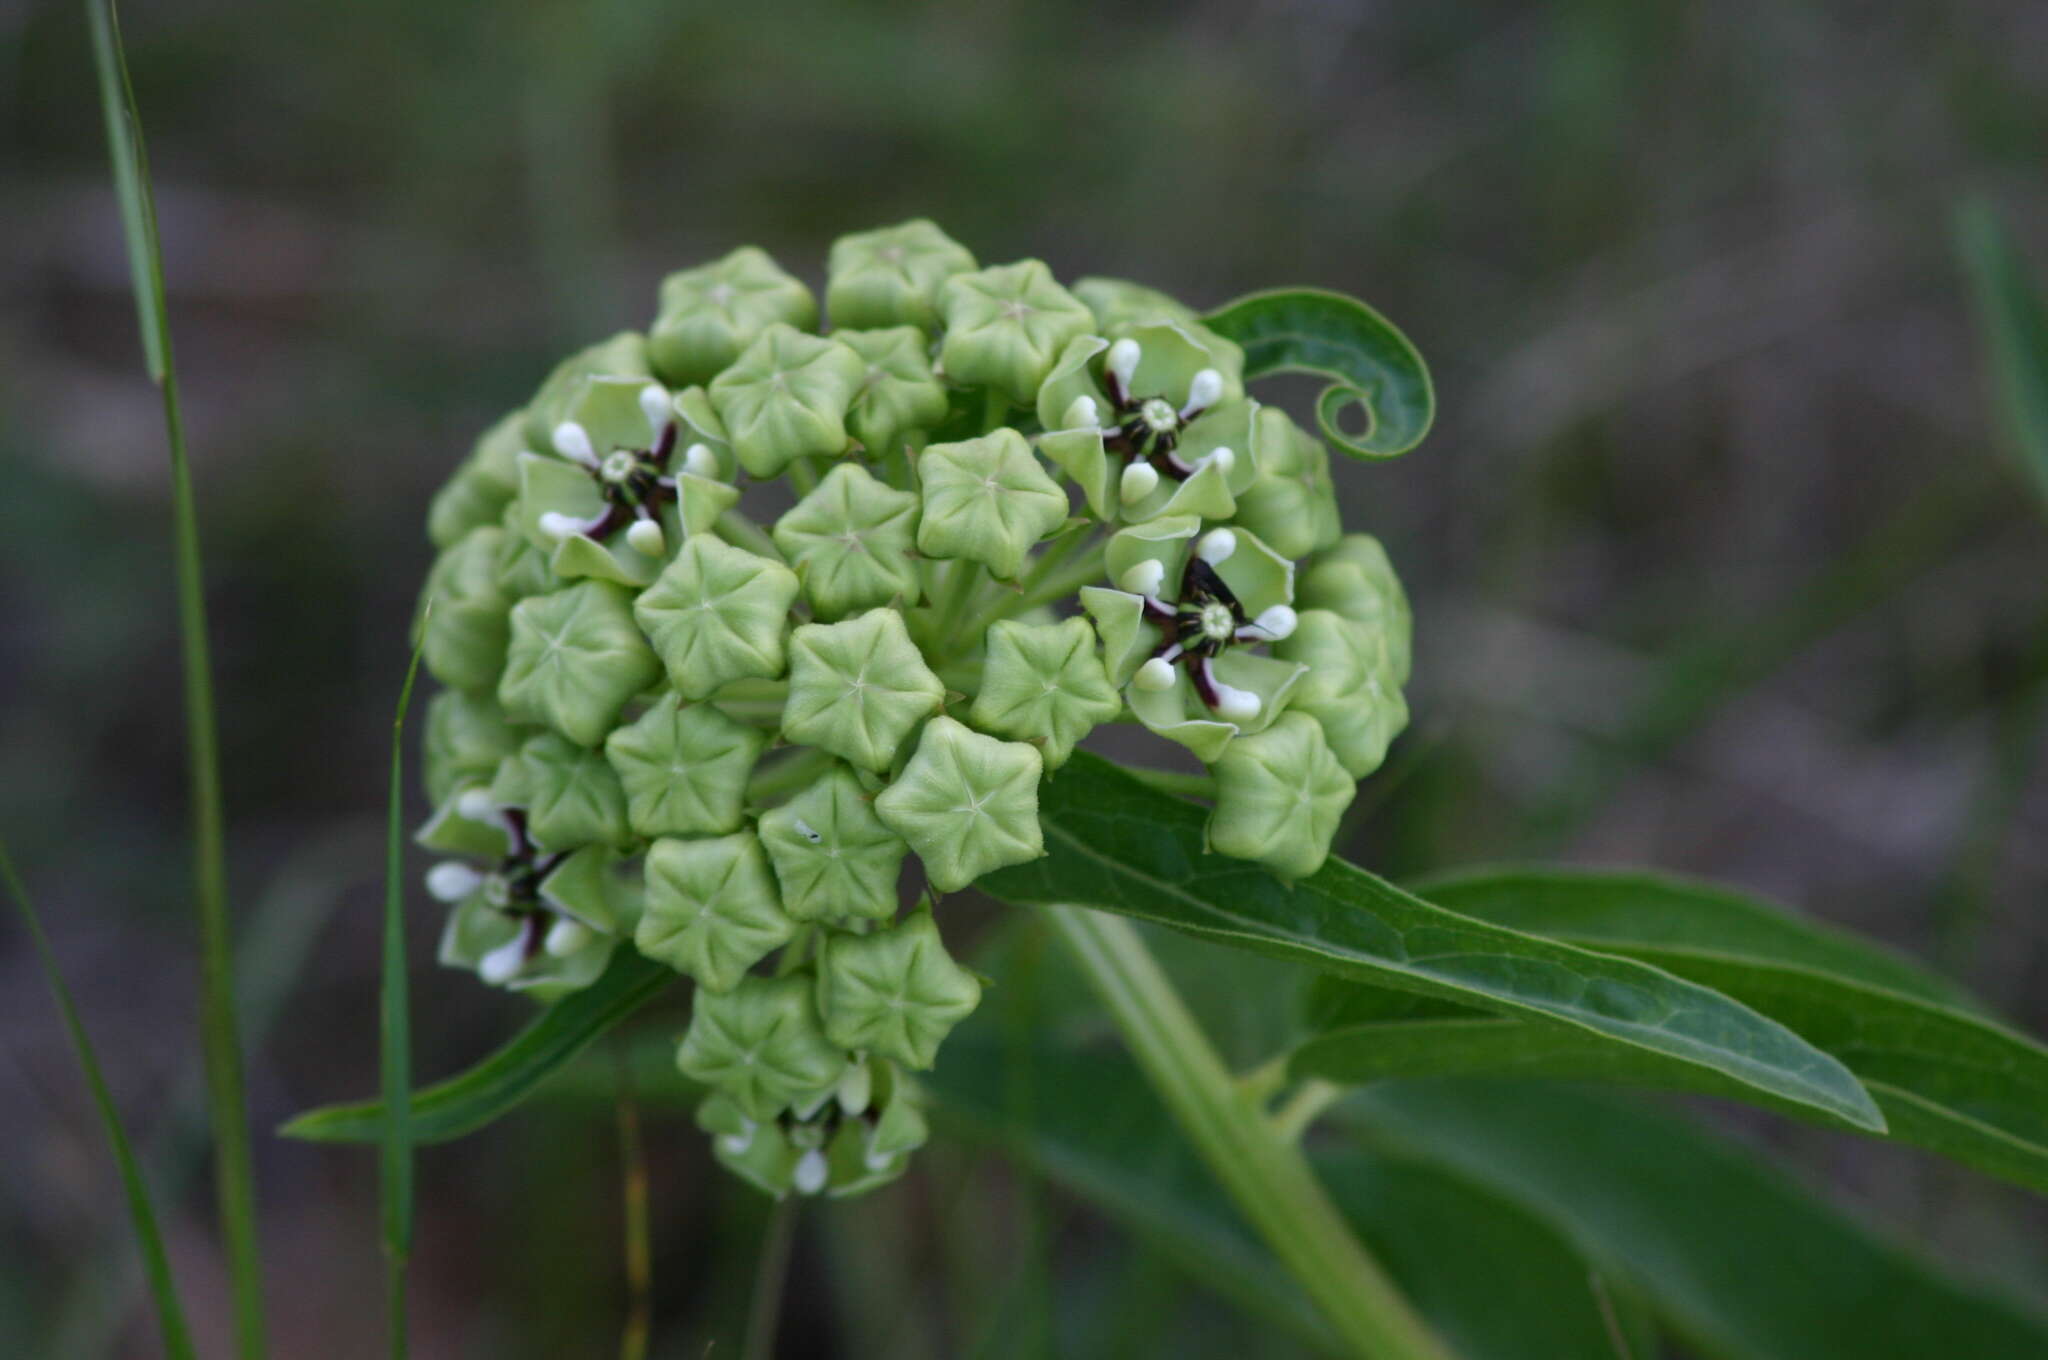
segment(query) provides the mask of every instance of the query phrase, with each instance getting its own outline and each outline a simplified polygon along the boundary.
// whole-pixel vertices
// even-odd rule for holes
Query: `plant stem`
[[[403,885],[404,823],[404,728],[434,603],[431,599],[422,618],[421,641],[415,644],[399,696],[393,722],[388,791],[380,1000],[380,1065],[386,1124],[380,1139],[380,1192],[383,1245],[387,1260],[387,1340],[391,1360],[406,1360],[409,1350],[406,1274],[414,1230],[414,1159],[411,1126],[411,1044]]]
[[[753,1292],[744,1353],[745,1360],[772,1360],[784,1287],[793,1243],[798,1199],[782,1199],[775,1205],[766,1224]]]
[[[1314,1300],[1343,1342],[1357,1355],[1378,1360],[1449,1360],[1450,1355],[1349,1229],[1296,1146],[1278,1132],[1257,1107],[1248,1101],[1134,928],[1125,921],[1083,908],[1055,906],[1044,909],[1056,932],[1075,956],[1116,1020],[1134,1056],[1187,1136],[1247,1219]]]

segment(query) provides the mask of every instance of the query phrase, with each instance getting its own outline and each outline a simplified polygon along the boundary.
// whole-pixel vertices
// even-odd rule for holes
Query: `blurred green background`
[[[1299,281],[1359,293],[1404,327],[1434,364],[1443,410],[1434,436],[1400,463],[1339,469],[1348,522],[1384,538],[1417,606],[1416,723],[1362,794],[1346,853],[1392,876],[1510,856],[1653,864],[1735,880],[1938,961],[2034,1034],[2048,1030],[2047,548],[2040,500],[2012,463],[1950,238],[1956,204],[1987,195],[2041,270],[2048,255],[2048,8],[2025,0],[1947,5],[1550,3],[1085,5],[396,3],[308,6],[188,0],[128,6],[125,31],[153,162],[209,564],[256,1124],[373,1087],[380,759],[426,547],[425,502],[473,437],[573,345],[649,319],[660,275],[753,240],[814,284],[836,233],[928,214],[990,263],[1036,253],[1062,275],[1127,274],[1207,306],[1254,287]],[[72,4],[3,0],[0,37],[0,813],[172,1204],[171,1245],[206,1338],[222,1336],[224,1291],[194,1134],[195,988],[164,448],[155,394],[143,379],[81,12]],[[1286,1354],[1076,1201],[1018,1176],[987,1147],[941,1133],[910,1180],[876,1199],[808,1214],[796,1241],[786,1354]],[[607,1107],[565,1100],[423,1157],[418,1353],[518,1357],[610,1354],[620,1315],[617,1146]],[[0,1335],[11,1354],[150,1354],[129,1295],[118,1193],[47,999],[13,933],[0,951],[0,1048],[15,1096],[0,1104]],[[1789,1159],[1801,1179],[2000,1290],[2048,1295],[2041,1204],[1920,1156],[1702,1105],[1700,1115]],[[258,1158],[278,1354],[352,1357],[379,1348],[373,1157],[264,1140]],[[764,1215],[748,1191],[713,1173],[687,1120],[649,1093],[660,1355],[735,1354]],[[435,912],[417,903],[419,1071],[452,1071],[520,1022],[522,1004],[430,966]],[[1199,992],[1225,1027],[1268,1020],[1258,978],[1207,968]]]

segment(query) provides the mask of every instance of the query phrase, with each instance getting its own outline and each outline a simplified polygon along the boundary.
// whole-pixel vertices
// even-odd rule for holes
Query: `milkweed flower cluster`
[[[947,952],[934,906],[988,872],[1044,854],[1038,792],[1096,726],[1131,721],[1192,752],[1215,776],[1209,846],[1291,878],[1318,868],[1355,789],[1405,723],[1410,621],[1400,586],[1375,539],[1342,533],[1324,444],[1245,392],[1243,352],[1165,294],[1105,278],[1062,286],[1038,260],[987,267],[927,221],[843,237],[831,249],[823,301],[758,248],[669,276],[647,331],[622,333],[562,361],[524,406],[490,427],[432,504],[428,531],[438,550],[417,624],[425,664],[445,688],[428,710],[424,778],[435,809],[418,839],[445,857],[426,875],[429,892],[450,906],[441,961],[546,1001],[591,984],[621,948],[669,965],[696,983],[678,1066],[710,1091],[698,1114],[722,1162],[770,1192],[851,1194],[894,1178],[926,1135],[913,1078],[978,1001],[982,982]]]

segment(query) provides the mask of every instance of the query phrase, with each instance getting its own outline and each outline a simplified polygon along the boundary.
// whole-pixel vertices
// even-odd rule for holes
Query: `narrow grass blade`
[[[195,1354],[160,1232],[153,1203],[117,1109],[107,1087],[95,1053],[44,930],[4,846],[0,844],[0,878],[20,910],[101,1119],[122,1178],[135,1235],[155,1303],[165,1354],[175,1360],[190,1360]]]
[[[394,1360],[405,1360],[408,1350],[405,1270],[414,1232],[414,1172],[411,1121],[411,1054],[403,879],[404,823],[404,727],[423,648],[423,641],[412,652],[394,716],[387,815],[380,1025],[382,1088],[385,1112],[380,1158],[382,1232],[387,1262],[389,1348]]]
[[[2043,497],[2048,499],[2048,305],[2005,228],[1987,201],[1966,203],[1957,213],[1956,234],[1958,247],[1974,296],[1979,323],[2023,470]]]
[[[161,395],[170,457],[175,529],[175,559],[192,804],[195,894],[201,941],[202,1028],[215,1148],[217,1192],[233,1297],[238,1354],[250,1360],[265,1354],[260,1251],[257,1240],[255,1193],[233,981],[232,946],[226,908],[224,820],[197,517],[169,336],[161,254],[138,113],[111,0],[86,0],[94,57],[146,362]]]

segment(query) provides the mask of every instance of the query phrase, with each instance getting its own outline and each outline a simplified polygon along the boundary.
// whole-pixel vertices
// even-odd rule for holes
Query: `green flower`
[[[1369,534],[1346,534],[1337,545],[1319,556],[1303,571],[1299,592],[1301,606],[1330,609],[1384,636],[1395,682],[1404,686],[1410,676],[1412,615],[1405,593],[1380,543]]]
[[[1236,521],[1257,534],[1284,557],[1300,558],[1338,543],[1342,530],[1327,448],[1276,407],[1260,407],[1256,415],[1259,453],[1259,478],[1237,496]]]
[[[539,846],[555,851],[591,844],[626,845],[634,838],[627,818],[626,797],[618,778],[600,751],[590,750],[551,732],[534,736],[522,745],[515,759],[504,763],[491,787],[492,797],[502,805],[524,807],[531,836]]]
[[[880,820],[855,774],[840,765],[783,806],[761,815],[758,833],[774,868],[785,910],[798,921],[854,917],[888,920],[898,907],[896,887],[907,845]]]
[[[800,588],[797,576],[786,566],[729,545],[709,534],[693,537],[633,605],[633,613],[657,652],[675,688],[688,700],[701,700],[732,680],[750,677],[777,678],[785,668],[784,638],[788,612]]]
[[[623,788],[632,830],[645,837],[730,833],[741,827],[748,779],[766,743],[767,734],[741,724],[707,704],[680,704],[665,695],[634,723],[616,730],[605,741],[604,753]]]
[[[448,549],[477,527],[496,524],[518,490],[516,458],[524,447],[524,411],[515,411],[502,418],[479,439],[468,457],[433,499],[428,516],[428,535],[435,548]]]
[[[847,235],[834,242],[829,252],[826,309],[835,330],[909,325],[933,332],[939,326],[938,295],[949,278],[976,269],[974,255],[926,219],[915,219],[895,226]]]
[[[780,1200],[792,1189],[795,1169],[805,1150],[794,1147],[778,1121],[761,1123],[747,1117],[730,1097],[715,1091],[700,1104],[695,1121],[701,1130],[712,1135],[713,1154],[718,1162],[762,1192]]]
[[[508,617],[511,605],[498,580],[497,563],[504,530],[492,525],[475,529],[437,558],[422,593],[418,626],[424,662],[429,672],[444,684],[457,689],[484,689],[493,685],[504,668],[510,627]]]
[[[982,989],[976,978],[947,954],[930,911],[921,911],[901,924],[862,935],[834,933],[824,942],[818,973],[818,1004],[828,1039],[846,1049],[873,1053],[916,1069],[930,1069],[944,1036],[978,1005]]]
[[[916,460],[922,491],[922,514],[918,527],[918,549],[927,556],[964,559],[983,563],[1000,579],[1015,579],[1032,546],[1066,522],[1067,496],[1042,469],[1023,436],[1006,426],[978,439],[929,445]]]
[[[908,842],[923,862],[929,882],[940,892],[959,891],[990,870],[1036,858],[1043,853],[1037,794],[1044,762],[1036,746],[986,737],[942,715],[927,723],[917,750],[897,780],[875,798],[875,807],[882,820]]]
[[[916,494],[892,489],[855,464],[842,462],[773,527],[774,542],[795,569],[816,617],[829,622],[855,610],[885,604],[900,598],[907,607],[918,602],[921,578],[912,556],[919,504]]]
[[[1290,700],[1290,706],[1315,718],[1322,725],[1331,750],[1353,779],[1363,778],[1379,767],[1393,738],[1406,726],[1408,712],[1386,633],[1325,609],[1302,610],[1294,634],[1274,646],[1276,656],[1307,667]]]
[[[834,340],[810,335],[778,323],[763,330],[737,361],[711,381],[708,394],[728,433],[740,464],[752,477],[775,477],[795,458],[811,456],[837,456],[847,449],[846,413],[868,369],[861,356]]]
[[[932,370],[925,335],[913,326],[876,330],[835,331],[833,338],[852,351],[865,363],[865,371],[848,409],[847,426],[866,451],[878,457],[897,452],[945,419],[950,406],[946,390]]]
[[[925,1143],[929,1129],[918,1106],[915,1086],[891,1063],[872,1060],[856,1070],[865,1075],[873,1095],[852,1118],[842,1119],[825,1153],[829,1168],[829,1193],[836,1197],[859,1194],[896,1178],[905,1168],[910,1154]],[[843,1108],[846,1102],[843,1083],[840,1101]]]
[[[940,710],[946,690],[910,639],[899,611],[877,608],[841,623],[800,625],[792,635],[789,689],[781,729],[786,740],[827,751],[860,767],[880,773],[888,771],[900,747],[918,723]]]
[[[609,734],[625,702],[657,680],[661,668],[634,623],[634,610],[623,587],[600,581],[587,581],[566,589],[521,600],[511,611],[511,642],[497,697],[515,720],[544,722],[583,746],[595,747]]]
[[[502,760],[517,749],[522,735],[506,718],[502,708],[490,694],[448,689],[434,697],[427,708],[422,755],[428,799],[438,804],[450,797],[465,783],[488,783]]]
[[[552,371],[526,407],[524,417],[524,438],[527,449],[543,453],[554,451],[553,435],[588,377],[598,374],[644,382],[653,377],[647,361],[646,341],[639,333],[622,332],[567,358]]]
[[[994,388],[1019,407],[1030,405],[1061,349],[1072,339],[1094,328],[1094,314],[1056,282],[1047,267],[1034,259],[953,276],[943,285],[938,306],[946,325],[940,360],[950,381]]]
[[[709,839],[691,840],[661,839],[652,844],[646,858],[646,898],[634,939],[641,953],[686,973],[711,992],[728,992],[740,984],[748,969],[791,937],[795,925],[782,909],[765,855],[752,831]]]
[[[1261,863],[1277,875],[1290,879],[1308,876],[1323,865],[1342,814],[1356,793],[1356,785],[1327,746],[1320,724],[1303,713],[1286,713],[1265,731],[1233,740],[1213,763],[1218,799],[1207,826],[1210,847],[1217,853]]]
[[[678,1066],[685,1076],[712,1086],[727,1095],[744,1116],[759,1123],[773,1119],[793,1102],[829,1090],[846,1068],[847,1056],[824,1036],[814,1003],[812,978],[800,973],[778,978],[747,976],[729,993],[700,992],[694,1000],[692,1021],[676,1057]]]
[[[1054,624],[1033,624],[1007,620],[994,623],[989,632],[981,685],[969,716],[974,725],[997,735],[1040,745],[1048,773],[1064,764],[1076,744],[1097,725],[1115,718],[1124,706],[1096,651],[1096,636],[1086,620],[1076,617]]]
[[[728,365],[765,329],[780,322],[803,330],[816,326],[816,302],[807,286],[781,269],[766,252],[754,247],[741,247],[713,263],[669,275],[661,284],[659,311],[648,335],[648,352],[655,370],[671,385],[707,382]]]

